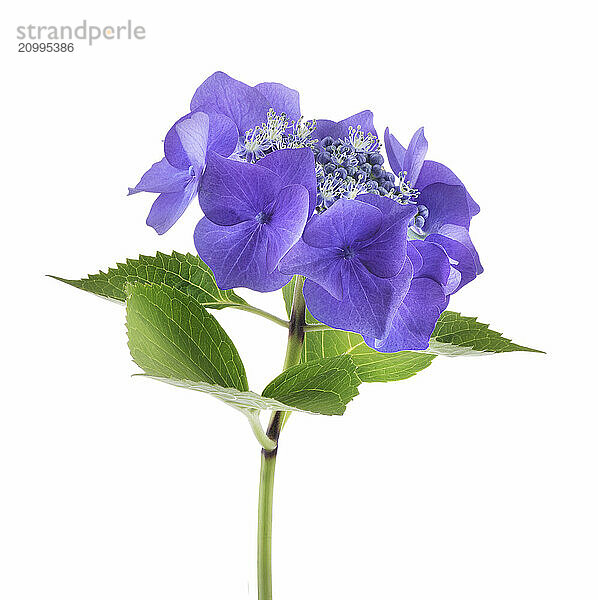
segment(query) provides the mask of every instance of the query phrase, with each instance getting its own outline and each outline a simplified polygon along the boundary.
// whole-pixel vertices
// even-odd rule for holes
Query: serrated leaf
[[[182,291],[193,297],[206,307],[216,309],[248,304],[231,290],[224,291],[219,289],[210,269],[198,256],[174,252],[170,255],[159,252],[154,256],[141,256],[137,259],[127,259],[125,263],[117,263],[116,268],[109,268],[107,272],[100,272],[79,280],[71,280],[53,276],[53,278],[88,292],[120,302],[126,301],[126,286],[131,283],[160,284]]]
[[[426,353],[405,351],[393,353],[381,353],[367,346],[361,335],[355,333],[332,329],[328,329],[321,331],[312,331],[306,332],[302,355],[302,362],[307,362],[323,358],[344,355],[349,355],[353,360],[357,368],[357,373],[362,382],[386,382],[403,380],[413,376],[430,365],[436,355]],[[283,296],[287,313],[290,317],[295,281],[296,277],[283,288]],[[306,322],[312,324],[319,322],[306,310]]]
[[[354,362],[347,354],[304,363],[288,368],[270,383],[261,394],[302,410],[331,415],[342,415],[345,410],[346,404],[358,394],[358,387],[361,381],[357,374]]]
[[[491,330],[488,325],[478,322],[475,317],[466,317],[457,312],[445,311],[440,317],[432,336],[428,352],[449,356],[470,356],[519,351],[544,353],[542,351],[515,344],[509,339],[504,337],[501,333]]]
[[[179,290],[164,284],[148,284],[137,283],[128,285],[126,319],[130,351],[135,361],[149,376],[206,383],[239,390],[243,392],[248,391],[247,379],[242,361],[233,343],[214,317],[194,298]]]

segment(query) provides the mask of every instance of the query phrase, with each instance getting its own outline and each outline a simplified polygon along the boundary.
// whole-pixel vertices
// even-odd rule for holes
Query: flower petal
[[[335,248],[317,248],[307,245],[303,240],[299,240],[282,259],[279,265],[279,271],[290,275],[297,274],[305,276],[310,280],[318,284],[337,300],[341,300],[343,295],[342,282],[342,266],[344,259]]]
[[[383,219],[376,233],[371,235],[359,244],[359,248],[356,252],[361,261],[371,273],[379,277],[394,277],[402,268],[406,257],[407,245],[407,230],[410,222],[417,210],[414,205],[407,204],[403,205],[389,198],[373,194],[363,194],[358,196],[356,200],[361,201],[377,208],[383,215]]]
[[[416,183],[416,187],[421,190],[434,183],[444,183],[450,185],[463,185],[460,179],[447,167],[443,164],[428,160],[425,160]],[[468,205],[471,218],[480,212],[480,208],[468,192],[466,192]]]
[[[298,149],[285,149],[274,151],[267,155],[259,161],[259,166],[268,168],[281,178],[284,185],[299,184],[306,188],[309,194],[309,215],[313,214],[317,200],[317,182],[315,170],[315,161],[313,152],[308,148],[302,148]]]
[[[299,93],[295,90],[287,87],[279,83],[265,82],[254,86],[266,99],[268,103],[278,114],[285,113],[289,120],[298,121],[301,116]]]
[[[391,135],[387,126],[384,136],[384,143],[389,163],[393,172],[397,175],[403,171],[404,171],[404,166],[403,168],[406,152],[406,150],[400,143],[394,135]]]
[[[255,126],[265,122],[269,106],[268,101],[260,91],[233,78],[222,72],[215,72],[198,87],[191,101],[191,111],[199,110],[209,113],[217,113],[226,115],[235,123],[241,135]]]
[[[134,187],[129,189],[129,195],[141,192],[166,193],[176,192],[182,190],[190,179],[188,170],[180,170],[174,167],[164,158],[161,161],[154,163],[150,169],[142,176],[138,184]]]
[[[188,118],[181,120],[174,126],[182,147],[192,166],[195,168],[196,174],[201,175],[205,165],[209,132],[209,118],[207,114],[200,112],[192,113]]]
[[[450,264],[449,257],[442,245],[436,243],[428,237],[425,241],[417,240],[410,241],[409,245],[416,248],[422,258],[422,264],[414,273],[414,278],[421,277],[429,278],[443,286],[447,284],[451,269]]]
[[[426,233],[437,233],[441,227],[447,224],[452,224],[468,228],[470,223],[470,217],[465,188],[461,185],[448,185],[441,183],[436,183],[423,188],[417,200],[418,204],[426,206],[430,214],[426,218],[423,228]]]
[[[475,260],[470,250],[465,246],[456,240],[437,234],[431,234],[426,239],[424,243],[433,242],[443,248],[449,257],[451,262],[451,273],[458,272],[458,278],[453,274],[446,283],[445,290],[447,294],[454,294],[465,285],[475,279],[477,272]]]
[[[451,224],[448,224],[440,227],[437,233],[460,243],[468,249],[472,255],[476,268],[476,273],[477,275],[481,274],[484,270],[480,262],[479,256],[475,247],[474,246],[468,231],[466,228]]]
[[[414,184],[418,179],[428,148],[428,143],[424,135],[424,130],[423,127],[417,130],[411,139],[404,158],[403,165],[403,169],[406,173],[406,179]]]
[[[154,228],[157,233],[161,235],[168,231],[180,217],[186,209],[197,190],[197,180],[194,178],[187,183],[183,190],[167,193],[160,194],[154,202],[151,208],[146,221],[147,225]]]
[[[366,134],[371,133],[375,136],[378,137],[377,133],[374,127],[373,120],[373,114],[371,110],[366,110],[349,117],[339,122],[345,132],[345,136],[347,134],[350,127],[356,129],[360,127],[362,132]]]
[[[266,256],[266,266],[269,274],[277,267],[281,259],[296,242],[300,239],[308,217],[309,197],[307,190],[301,185],[290,185],[281,189],[276,198],[275,202],[267,208],[271,215],[268,222],[263,224],[263,228],[268,237],[268,244]]]
[[[253,220],[270,203],[274,202],[278,193],[283,186],[282,179],[269,169],[260,166],[223,158],[214,153],[209,153],[208,159],[199,195],[199,202],[205,214],[210,220],[219,225],[232,225],[248,220]]]
[[[206,218],[202,218],[195,229],[194,240],[198,255],[211,267],[219,288],[224,290],[236,287],[245,287],[262,292],[278,290],[291,280],[291,276],[282,274],[279,270],[268,272],[266,256],[268,247],[268,235],[257,221],[246,221],[230,226],[218,225]]]
[[[409,290],[395,314],[388,336],[382,340],[367,336],[363,336],[366,344],[380,352],[395,352],[405,350],[425,350],[429,345],[430,337],[440,315],[447,305],[447,301],[442,285],[428,278],[414,278],[411,283]]]
[[[358,333],[376,338],[383,338],[387,336],[393,321],[393,317],[409,288],[412,274],[412,264],[406,260],[402,270],[395,278],[380,278],[373,275],[357,260],[345,260],[341,265],[343,295],[342,300],[337,300],[322,287],[308,279],[304,285],[304,295],[307,306],[313,316],[321,322],[334,328]]]
[[[336,201],[331,207],[321,214],[315,215],[311,218],[305,229],[303,239],[308,245],[318,248],[334,248],[343,249],[370,238],[378,231],[383,219],[383,215],[381,211],[370,204],[354,199],[343,198]]]
[[[207,150],[214,152],[224,157],[229,157],[234,151],[239,140],[239,134],[236,124],[228,117],[221,114],[209,114],[209,128]]]

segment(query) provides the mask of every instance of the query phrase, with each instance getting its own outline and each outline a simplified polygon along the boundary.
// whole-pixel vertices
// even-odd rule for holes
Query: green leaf
[[[297,409],[331,415],[342,415],[348,402],[352,400],[358,393],[358,387],[361,382],[352,359],[347,355],[343,355],[304,363],[288,368],[272,381],[264,390],[262,396],[273,398]]]
[[[303,365],[284,372],[272,381],[261,396],[249,391],[244,368],[234,344],[213,316],[194,298],[179,290],[164,284],[148,284],[136,283],[127,285],[127,326],[130,350],[134,360],[144,371],[147,376],[173,385],[207,393],[245,413],[261,409],[290,411],[294,410],[327,415],[342,414],[348,401],[358,393],[357,388],[360,382],[351,359],[345,356]]]
[[[428,352],[436,354],[451,356],[468,356],[520,351],[544,353],[542,351],[515,344],[509,339],[503,337],[501,333],[491,330],[488,325],[477,322],[476,318],[463,316],[457,312],[445,311],[440,317],[432,336]]]
[[[220,290],[209,267],[198,257],[189,253],[185,255],[175,252],[170,255],[159,252],[154,256],[141,256],[137,259],[129,259],[124,263],[117,263],[116,268],[111,268],[105,273],[101,271],[79,280],[70,280],[55,276],[51,277],[85,291],[121,302],[126,301],[126,285],[133,283],[145,283],[162,284],[184,292],[193,297],[205,307],[217,309],[248,304],[231,290],[225,291]]]
[[[128,285],[126,319],[130,351],[135,362],[150,376],[212,384],[227,388],[234,388],[243,392],[249,390],[243,364],[233,343],[214,317],[194,298],[179,290],[164,284],[147,284],[136,283]]]

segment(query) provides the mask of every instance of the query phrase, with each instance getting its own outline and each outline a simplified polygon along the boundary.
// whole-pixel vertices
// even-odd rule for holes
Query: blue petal
[[[406,153],[406,149],[399,142],[394,135],[391,135],[387,126],[384,136],[384,143],[389,163],[393,172],[397,175],[404,171],[404,162]]]
[[[313,214],[317,200],[317,182],[315,170],[315,161],[313,153],[309,148],[301,148],[299,149],[284,149],[275,151],[267,155],[259,161],[259,166],[269,169],[281,178],[283,185],[300,184],[308,190],[309,196],[309,215]]]
[[[282,259],[279,265],[280,271],[289,275],[297,274],[305,276],[310,280],[318,284],[337,300],[341,300],[343,295],[342,280],[342,265],[345,260],[336,248],[317,248],[307,245],[303,240],[299,240]]]
[[[330,120],[322,119],[317,120],[317,125],[312,137],[316,137],[320,141],[329,135],[334,139],[342,139],[347,138],[350,126],[356,130],[359,126],[365,134],[370,133],[377,137],[377,133],[373,124],[373,112],[366,110],[351,116],[339,122],[335,122]]]
[[[231,289],[235,287],[245,287],[262,292],[273,291],[281,288],[291,280],[291,276],[283,274],[277,270],[269,272],[267,266],[267,253],[269,239],[264,227],[254,220],[242,222],[231,226],[220,226],[203,217],[199,222],[195,230],[194,239],[198,254],[212,269],[218,286],[222,289]]]
[[[465,285],[475,279],[477,272],[475,261],[471,251],[465,246],[459,242],[439,234],[430,234],[424,243],[432,242],[442,247],[450,258],[452,275],[447,282],[445,290],[447,294],[454,294]],[[454,272],[458,273],[458,277],[454,275]]]
[[[334,248],[343,249],[354,244],[368,240],[377,232],[382,222],[383,216],[382,212],[377,208],[359,200],[343,198],[337,201],[323,213],[312,217],[305,230],[303,237],[304,241],[311,246],[319,248]]]
[[[308,279],[304,285],[304,295],[307,306],[313,316],[321,322],[334,328],[358,333],[376,338],[383,338],[387,336],[397,309],[408,290],[412,275],[412,267],[410,261],[405,261],[402,271],[395,278],[380,278],[373,275],[357,260],[346,260],[341,264],[343,296],[341,300],[336,299],[322,287]]]
[[[444,183],[450,185],[463,185],[460,179],[447,167],[443,164],[428,160],[425,160],[421,170],[416,185],[417,188],[421,190],[434,183]],[[467,191],[467,199],[470,215],[472,217],[480,212],[480,208]]]
[[[405,350],[425,350],[429,345],[430,337],[440,315],[447,305],[447,301],[442,285],[428,278],[414,278],[411,283],[409,290],[395,314],[389,333],[384,339],[376,339],[370,336],[363,336],[366,344],[380,352],[395,352]]]
[[[188,158],[190,164],[194,167],[196,174],[201,175],[205,165],[209,133],[209,118],[207,114],[201,112],[197,112],[190,115],[188,118],[180,120],[175,126],[176,132],[181,143],[182,148]]]
[[[406,179],[414,185],[418,179],[428,148],[428,143],[424,135],[424,130],[423,127],[416,131],[409,143],[403,162],[403,169],[406,173]]]
[[[154,163],[150,169],[142,176],[138,184],[134,187],[129,189],[129,195],[141,192],[168,193],[179,191],[183,189],[189,180],[190,176],[187,169],[180,170],[170,165],[171,164],[164,157],[161,161]]]
[[[254,86],[266,99],[271,107],[279,114],[284,112],[289,119],[296,122],[300,119],[301,115],[299,93],[295,90],[287,87],[279,83],[265,82]]]
[[[309,203],[309,196],[307,190],[301,185],[290,185],[281,189],[274,202],[266,207],[268,214],[268,221],[262,226],[268,237],[268,244],[266,256],[266,266],[269,273],[275,270],[281,259],[289,250],[300,239],[307,220]]]
[[[233,225],[244,221],[253,219],[267,207],[268,203],[274,202],[278,193],[283,186],[282,179],[272,171],[261,166],[223,158],[216,154],[210,152],[199,195],[199,202],[206,216],[215,223],[221,225]]]
[[[418,269],[414,270],[414,277],[425,277],[433,280],[443,286],[447,284],[451,269],[450,264],[449,257],[443,246],[434,242],[429,235],[425,241],[417,240],[413,240],[409,242],[409,246],[416,248],[422,258],[422,262]]]
[[[373,194],[363,194],[356,197],[356,201],[361,201],[377,208],[384,216],[376,233],[370,236],[363,242],[358,245],[357,255],[363,264],[375,275],[382,277],[394,277],[401,269],[406,258],[407,240],[407,231],[409,223],[417,211],[414,205],[403,205],[389,198]]]
[[[161,235],[168,231],[180,217],[186,209],[197,190],[197,179],[193,178],[187,184],[183,190],[169,193],[161,193],[154,202],[146,221],[147,225],[154,228],[157,233]]]
[[[226,157],[233,153],[238,143],[238,131],[233,121],[224,115],[213,114],[208,115],[199,111],[188,114],[178,119],[167,133],[164,142],[165,155],[172,165],[180,169],[187,169],[193,163],[184,148],[177,128],[180,124],[189,119],[195,119],[195,123],[199,128],[198,135],[205,135],[202,130],[205,126],[205,119],[208,118],[207,151],[212,151]],[[198,117],[194,115],[205,115]]]
[[[483,268],[480,262],[479,256],[476,249],[466,228],[451,224],[447,224],[438,229],[437,233],[458,242],[467,248],[470,252],[473,258],[476,268],[476,274],[478,275],[483,272]]]
[[[466,191],[464,187],[460,185],[448,185],[441,183],[436,183],[423,188],[417,200],[418,204],[426,206],[429,212],[423,228],[426,233],[438,233],[441,227],[447,224],[457,225],[468,229],[471,219],[467,202]]]
[[[215,72],[198,87],[191,101],[191,111],[199,110],[209,113],[219,113],[227,116],[235,123],[241,135],[250,129],[266,121],[269,103],[262,93],[255,88],[236,80],[222,72]]]

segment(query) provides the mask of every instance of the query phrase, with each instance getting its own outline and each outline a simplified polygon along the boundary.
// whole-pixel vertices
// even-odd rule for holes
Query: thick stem
[[[273,411],[266,435],[277,444],[273,450],[263,448],[261,456],[261,462],[258,513],[258,542],[257,547],[258,600],[272,600],[272,570],[271,566],[272,532],[272,516],[274,479],[279,435],[287,415],[284,411]],[[294,293],[293,302],[289,324],[289,335],[284,367],[286,369],[300,362],[304,337],[305,315],[305,304],[302,292],[303,278],[297,277]]]

